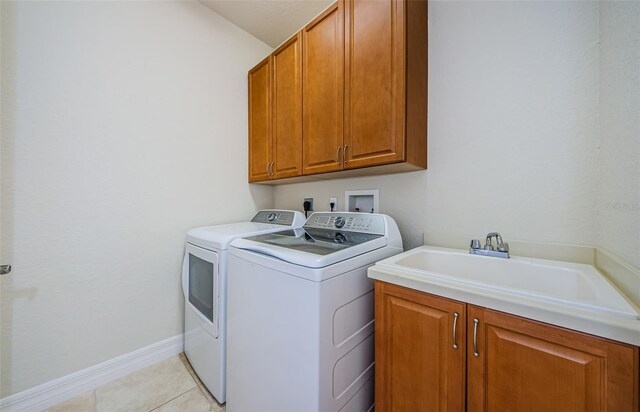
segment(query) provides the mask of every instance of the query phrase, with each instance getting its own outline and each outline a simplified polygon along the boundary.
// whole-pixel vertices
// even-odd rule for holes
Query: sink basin
[[[513,257],[509,259],[472,255],[468,251],[424,246],[378,262],[376,266],[396,271],[402,271],[414,277],[460,287],[468,286],[496,293],[514,295],[522,298],[558,304],[577,309],[620,317],[635,319],[640,319],[640,311],[623,296],[592,265],[529,258]]]

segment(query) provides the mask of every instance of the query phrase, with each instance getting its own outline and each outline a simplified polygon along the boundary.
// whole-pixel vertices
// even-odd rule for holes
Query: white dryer
[[[196,228],[187,233],[187,240],[182,272],[182,283],[185,300],[185,324],[184,345],[187,358],[202,381],[216,399],[221,403],[226,402],[226,311],[227,257],[229,245],[232,240],[242,236],[249,236],[279,231],[288,228],[299,228],[304,222],[304,215],[298,211],[261,210],[250,221]]]
[[[367,268],[379,260],[402,252],[402,242],[396,223],[387,215],[338,212],[313,213],[301,229],[283,231],[233,240],[229,251],[227,380],[228,384],[227,411],[367,411],[372,408],[374,399],[374,305],[373,281],[367,277]]]

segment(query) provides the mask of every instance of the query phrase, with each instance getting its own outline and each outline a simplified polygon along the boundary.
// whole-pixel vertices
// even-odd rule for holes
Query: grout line
[[[170,402],[184,395],[188,392],[198,387],[196,382],[194,382],[194,386],[188,389],[172,398],[165,402],[149,410],[148,412],[152,412],[155,411]],[[178,356],[179,359],[183,365],[184,367],[184,362],[182,362],[182,356],[183,352],[181,352]]]
[[[216,400],[203,383],[198,376],[190,363],[184,352],[179,353],[179,357],[185,367],[195,381],[197,385],[205,397],[209,402],[214,404],[218,406],[218,408],[224,408],[225,406],[221,404]]]
[[[195,387],[191,388],[184,392],[178,395],[162,404],[154,408],[147,412],[151,412],[155,411],[168,403],[176,399],[197,387],[196,385]]]

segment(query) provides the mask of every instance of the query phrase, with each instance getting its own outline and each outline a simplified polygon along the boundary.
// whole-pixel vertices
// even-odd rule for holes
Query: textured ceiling
[[[199,0],[205,5],[223,17],[274,48],[283,42],[336,0]]]

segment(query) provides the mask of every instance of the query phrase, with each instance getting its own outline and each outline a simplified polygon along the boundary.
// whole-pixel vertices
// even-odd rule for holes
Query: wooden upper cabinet
[[[248,94],[249,108],[248,112],[249,152],[249,182],[253,182],[262,181],[270,179],[270,173],[269,168],[271,160],[271,111],[270,104],[271,70],[270,57],[267,57],[252,69],[248,72]]]
[[[375,174],[425,169],[427,164],[427,0],[338,0],[297,34],[287,41],[249,73],[249,182],[272,181],[279,179],[352,169],[368,169],[344,174]]]
[[[375,297],[375,345],[376,349],[375,402],[376,411],[383,412],[447,411],[464,411],[465,402],[465,304],[382,282],[376,282]]]
[[[638,348],[631,346],[494,311],[469,305],[468,310],[467,350],[468,386],[468,411],[497,411],[516,410],[539,411],[638,411]],[[476,345],[472,344],[475,329]]]
[[[340,0],[325,11],[302,30],[303,46],[303,146],[303,174],[310,174],[342,170],[343,123],[344,33],[343,1]]]
[[[249,71],[249,182],[267,181],[273,179],[302,175],[302,45],[301,34],[299,33],[286,42],[265,59]]]
[[[302,41],[302,37],[299,32],[272,53],[272,149],[272,178],[281,178],[302,175]]]
[[[345,120],[344,143],[346,147],[346,168],[356,168],[408,161],[418,168],[426,168],[427,64],[427,2],[419,0],[350,0],[345,2]]]

